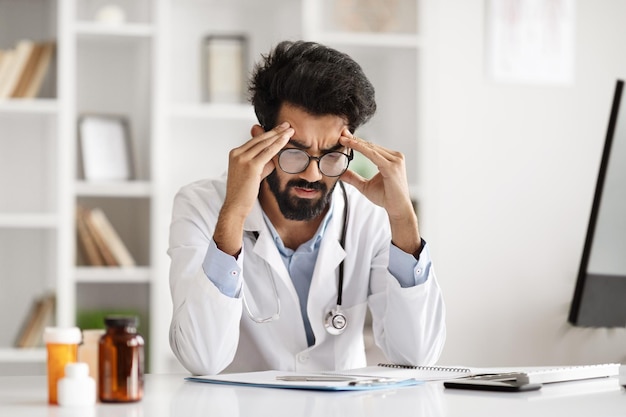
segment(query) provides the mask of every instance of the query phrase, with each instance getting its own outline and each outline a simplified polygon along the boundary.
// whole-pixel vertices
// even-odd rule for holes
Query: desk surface
[[[321,392],[226,386],[183,381],[184,375],[146,375],[144,399],[138,403],[116,404],[99,404],[86,410],[81,410],[47,405],[46,377],[0,377],[0,416],[23,417],[108,417],[196,417],[226,417],[269,416],[273,417],[322,416],[394,416],[471,417],[508,416],[626,416],[626,390],[619,385],[616,377],[547,385],[538,391],[519,393],[482,392],[446,389],[441,382],[429,382],[418,386],[390,390],[363,392]]]

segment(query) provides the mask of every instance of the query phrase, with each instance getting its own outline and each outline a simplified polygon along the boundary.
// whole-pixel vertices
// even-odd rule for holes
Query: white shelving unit
[[[46,290],[56,293],[55,323],[62,326],[75,325],[80,310],[136,310],[145,320],[143,331],[150,342],[152,326],[150,311],[153,307],[152,284],[157,276],[153,271],[152,235],[155,188],[152,178],[153,152],[158,124],[155,117],[160,86],[156,81],[159,69],[156,63],[159,52],[157,31],[161,31],[157,15],[162,1],[140,0],[128,4],[118,2],[126,10],[126,22],[119,24],[103,24],[93,18],[101,6],[117,2],[95,0],[0,0],[0,48],[11,48],[21,39],[56,40],[56,60],[42,97],[27,100],[11,99],[0,101],[0,156],[1,168],[0,193],[13,197],[0,203],[0,275],[2,279],[1,303],[4,319],[0,320],[0,372],[15,372],[15,364],[23,364],[27,372],[44,372],[45,351],[41,348],[17,349],[12,347],[34,299]],[[94,184],[79,178],[77,149],[77,121],[82,113],[118,114],[129,119],[136,172],[135,180],[121,183]],[[137,268],[107,268],[85,267],[77,264],[74,216],[76,203],[103,209],[137,260]]]
[[[228,151],[248,140],[256,117],[250,104],[204,103],[201,99],[200,41],[209,34],[246,34],[249,45],[249,71],[255,62],[281,40],[306,39],[320,41],[350,54],[361,64],[377,90],[378,111],[370,123],[358,131],[359,136],[405,152],[412,194],[419,199],[424,188],[423,171],[428,165],[420,154],[423,133],[421,88],[425,88],[423,62],[427,39],[423,36],[421,11],[425,0],[408,0],[409,25],[387,32],[352,30],[338,26],[333,2],[313,0],[223,1],[213,0],[105,0],[0,0],[0,48],[8,48],[21,38],[57,39],[57,59],[52,81],[40,99],[0,101],[0,194],[13,197],[0,203],[0,374],[8,366],[34,363],[41,371],[46,356],[42,349],[17,350],[11,347],[33,298],[42,290],[53,290],[57,296],[56,323],[72,326],[81,310],[130,308],[138,310],[145,322],[151,373],[181,370],[170,351],[168,337],[171,308],[168,281],[169,260],[166,256],[171,205],[175,193],[182,185],[201,178],[219,176],[226,170]],[[93,184],[80,178],[77,161],[77,121],[82,113],[120,114],[130,121],[136,178],[129,182]],[[103,208],[138,262],[136,268],[105,268],[76,266],[75,204]],[[115,25],[99,23],[94,19],[101,5],[117,4],[126,11],[126,22]]]
[[[0,111],[4,114],[28,114],[55,115],[58,111],[58,102],[54,99],[47,99],[25,99],[0,101]]]
[[[0,372],[12,364],[26,365],[31,362],[43,362],[44,353],[42,349],[19,350],[12,347],[17,336],[23,319],[31,307],[32,299],[46,291],[54,291],[57,283],[56,279],[61,269],[58,261],[60,238],[59,205],[58,191],[61,180],[58,168],[61,156],[58,150],[60,131],[60,107],[56,92],[56,83],[48,78],[43,88],[39,99],[0,100],[0,193],[0,258],[0,347]],[[0,0],[0,49],[13,48],[20,39],[44,40],[57,39],[56,2],[52,1],[23,2]],[[28,16],[30,21],[22,21]]]
[[[101,208],[109,218],[137,262],[137,267],[103,267],[81,266],[75,268],[73,276],[75,292],[74,314],[80,319],[81,315],[90,316],[100,311],[133,311],[140,317],[140,331],[146,339],[149,371],[153,371],[152,348],[156,345],[152,340],[154,324],[152,316],[155,305],[152,285],[160,275],[156,273],[153,263],[153,216],[156,197],[152,172],[155,165],[153,150],[157,141],[156,98],[160,87],[156,81],[159,68],[156,64],[161,49],[158,43],[159,20],[158,13],[160,1],[117,2],[126,13],[126,21],[119,23],[102,23],[95,19],[99,8],[116,2],[72,0],[75,8],[73,27],[74,37],[74,64],[76,69],[75,120],[82,114],[107,114],[120,115],[128,120],[134,172],[134,178],[130,181],[97,183],[82,180],[78,172],[73,176],[74,202],[87,207]]]

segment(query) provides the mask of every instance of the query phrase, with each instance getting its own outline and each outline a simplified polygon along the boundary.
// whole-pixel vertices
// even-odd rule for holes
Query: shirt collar
[[[332,216],[334,204],[334,199],[331,199],[328,211],[321,222],[315,235],[309,240],[301,245],[297,250],[307,252],[312,252],[318,249],[321,243],[322,238],[324,234]],[[279,251],[284,256],[291,256],[295,251],[289,248],[285,247],[283,242],[272,223],[264,211],[262,209],[262,214],[266,224]]]

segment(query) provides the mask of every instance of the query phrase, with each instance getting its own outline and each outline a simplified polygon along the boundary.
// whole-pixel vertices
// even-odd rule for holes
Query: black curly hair
[[[249,85],[250,101],[253,105],[259,122],[267,131],[276,125],[281,106],[285,101],[300,108],[313,115],[336,115],[345,118],[351,133],[368,121],[376,111],[375,93],[374,88],[365,75],[361,67],[348,55],[318,43],[302,41],[284,41],[280,43],[255,66]]]

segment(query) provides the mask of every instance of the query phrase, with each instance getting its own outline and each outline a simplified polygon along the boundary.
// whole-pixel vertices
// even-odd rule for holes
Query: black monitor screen
[[[626,327],[626,108],[620,109],[623,85],[623,80],[618,80],[616,85],[594,198],[576,286],[568,320],[575,325],[589,327]]]

